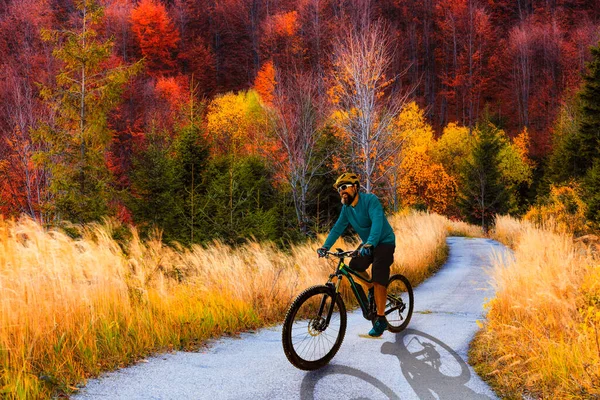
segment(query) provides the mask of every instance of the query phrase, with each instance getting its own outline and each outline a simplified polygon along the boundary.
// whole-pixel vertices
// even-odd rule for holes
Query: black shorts
[[[350,268],[358,272],[362,272],[369,268],[371,264],[373,265],[372,272],[372,280],[375,282],[387,287],[390,274],[390,268],[394,260],[395,245],[391,244],[380,244],[373,248],[372,256],[369,256],[352,258],[349,264]]]

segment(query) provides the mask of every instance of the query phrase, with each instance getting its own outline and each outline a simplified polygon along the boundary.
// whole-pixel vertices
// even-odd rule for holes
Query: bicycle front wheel
[[[386,318],[389,325],[388,330],[395,333],[400,332],[405,329],[408,325],[412,316],[414,305],[414,297],[412,287],[408,279],[400,274],[396,274],[390,277],[387,290],[387,299],[385,311]]]
[[[346,308],[340,295],[334,296],[334,290],[327,286],[322,285],[311,287],[303,292],[294,300],[287,313],[283,324],[282,339],[285,355],[292,364],[301,370],[313,370],[323,367],[334,357],[341,345],[345,334],[347,321]],[[331,309],[330,323],[325,322]]]

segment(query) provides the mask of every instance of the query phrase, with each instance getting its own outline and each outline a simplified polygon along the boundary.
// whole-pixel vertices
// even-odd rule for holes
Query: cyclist
[[[369,298],[374,297],[377,313],[377,320],[368,335],[372,337],[380,337],[389,325],[385,317],[385,310],[388,282],[395,249],[395,234],[384,214],[382,206],[379,200],[374,194],[364,193],[359,193],[360,185],[359,177],[353,173],[342,173],[335,182],[334,187],[340,195],[343,206],[338,219],[322,247],[316,250],[319,256],[323,258],[350,223],[362,241],[358,256],[351,260],[349,265],[354,271],[363,272],[372,264],[372,276],[374,284],[369,290]]]

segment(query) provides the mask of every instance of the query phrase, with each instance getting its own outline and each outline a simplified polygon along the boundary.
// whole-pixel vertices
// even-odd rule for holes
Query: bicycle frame
[[[329,253],[339,258],[338,264],[334,273],[330,275],[326,285],[334,289],[334,293],[330,308],[328,311],[326,321],[326,326],[328,326],[333,310],[336,299],[339,294],[339,290],[343,277],[347,278],[350,284],[350,287],[359,304],[365,319],[370,320],[369,310],[369,306],[367,298],[362,287],[354,280],[353,276],[357,277],[360,280],[369,284],[373,283],[372,279],[367,279],[344,263],[344,253],[341,249],[337,249],[339,254]],[[318,313],[321,314],[325,305],[325,299],[323,299]],[[334,284],[332,279],[337,278],[337,282]]]

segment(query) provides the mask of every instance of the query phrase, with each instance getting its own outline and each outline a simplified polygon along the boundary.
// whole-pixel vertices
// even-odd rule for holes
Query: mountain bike
[[[286,314],[283,325],[282,338],[284,352],[289,361],[296,367],[303,370],[314,370],[325,366],[335,355],[339,349],[345,336],[347,321],[347,311],[340,292],[341,281],[345,278],[349,281],[351,291],[355,296],[362,311],[363,317],[374,324],[377,317],[376,308],[372,295],[368,299],[362,287],[355,279],[371,284],[372,280],[351,269],[344,261],[345,258],[357,256],[357,250],[345,251],[336,248],[336,252],[327,251],[327,255],[339,258],[335,272],[330,275],[327,283],[308,288],[293,301]],[[414,297],[412,287],[408,279],[400,274],[393,274],[388,281],[385,315],[389,325],[388,330],[395,333],[402,331],[408,326],[414,308]]]

